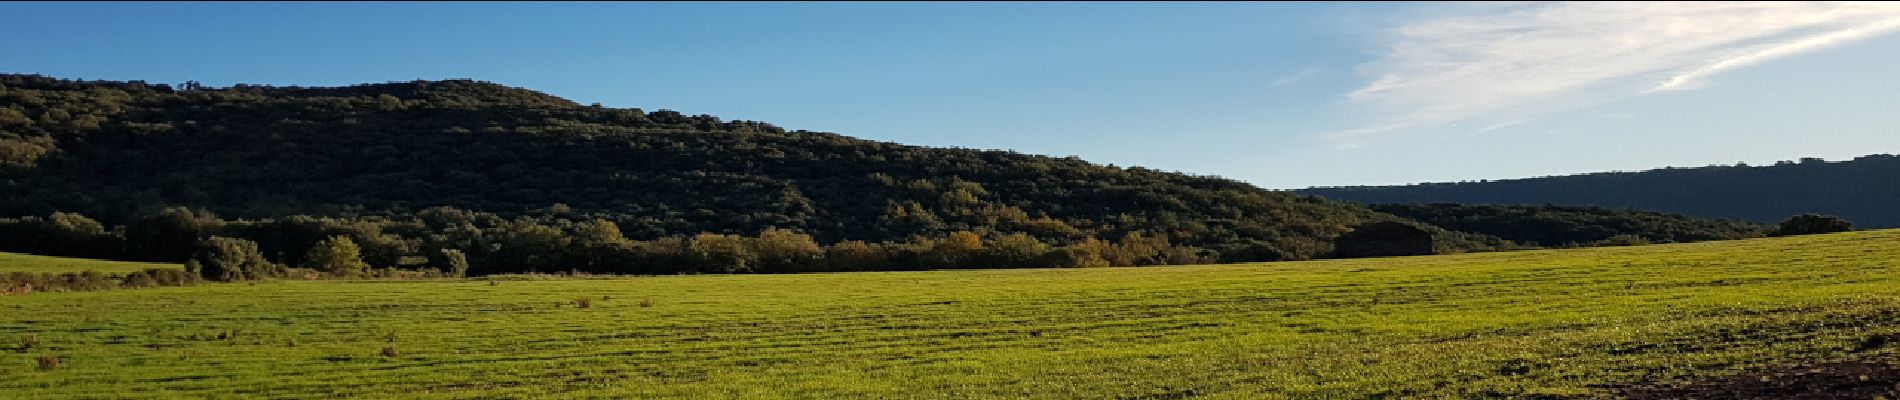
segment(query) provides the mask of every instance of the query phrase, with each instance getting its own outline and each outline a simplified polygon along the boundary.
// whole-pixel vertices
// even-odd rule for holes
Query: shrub
[[[751,252],[755,254],[762,270],[769,272],[789,272],[812,268],[824,257],[824,249],[818,245],[811,236],[793,231],[774,228],[767,228],[756,237],[749,239],[747,245]]]
[[[1083,241],[1057,249],[1047,254],[1049,259],[1045,264],[1057,267],[1092,268],[1097,267],[1107,267],[1111,264],[1103,255],[1107,250],[1108,244],[1097,239],[1089,238]]]
[[[1171,265],[1181,265],[1204,264],[1215,262],[1213,258],[1203,253],[1202,250],[1190,247],[1170,247],[1163,254],[1166,264]]]
[[[744,238],[733,235],[703,233],[693,237],[687,246],[689,258],[701,266],[701,272],[718,273],[738,273],[753,272],[754,267],[759,263],[757,254],[751,251]]]
[[[989,267],[1019,267],[1034,266],[1048,258],[1048,254],[1052,248],[1034,237],[1023,233],[1016,233],[999,236],[991,241],[985,249],[984,264]]]
[[[370,267],[363,261],[360,247],[347,236],[337,235],[319,242],[310,249],[304,259],[308,267],[322,271],[342,276],[357,276],[369,271]]]
[[[288,272],[285,268],[266,260],[254,242],[242,239],[213,236],[200,242],[187,265],[188,269],[192,269],[205,279],[227,281],[250,280],[282,276]]]
[[[464,253],[459,250],[453,249],[442,249],[438,258],[432,259],[432,261],[440,264],[437,268],[446,269],[451,276],[459,278],[465,277],[469,268],[469,264]]]
[[[1422,255],[1433,254],[1435,250],[1435,237],[1431,231],[1412,224],[1394,221],[1380,221],[1358,225],[1351,231],[1341,235],[1335,241],[1335,256],[1348,258]]]
[[[1618,234],[1599,241],[1590,243],[1590,246],[1639,246],[1652,244],[1650,240],[1640,236],[1629,234]]]
[[[951,268],[966,268],[973,267],[972,263],[984,253],[986,247],[983,239],[979,234],[968,231],[956,231],[941,240],[935,241],[929,249],[925,261],[928,266]]]
[[[1852,223],[1843,219],[1834,216],[1808,213],[1797,215],[1781,223],[1778,228],[1769,236],[1786,236],[1843,232],[1855,230]]]
[[[131,273],[123,278],[116,278],[94,271],[79,273],[36,273],[16,272],[0,274],[0,295],[21,294],[44,291],[81,291],[160,286],[180,286],[200,282],[201,279],[189,272],[172,269],[150,269]]]
[[[138,271],[126,275],[122,280],[121,286],[127,288],[137,288],[158,286],[157,280],[145,271]]]
[[[186,271],[173,269],[149,269],[141,272],[146,275],[151,277],[157,286],[181,286],[198,283],[202,281],[202,276]]]
[[[827,265],[827,269],[831,271],[853,271],[868,270],[887,267],[890,263],[890,255],[884,247],[867,243],[863,241],[852,240],[836,243],[826,248],[825,260]]]

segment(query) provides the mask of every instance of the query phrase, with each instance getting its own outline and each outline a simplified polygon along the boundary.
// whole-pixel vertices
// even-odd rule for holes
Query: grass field
[[[72,258],[0,252],[0,273],[14,272],[51,273],[82,272],[90,270],[110,274],[120,274],[150,269],[184,269],[180,263],[153,263]]]
[[[1609,385],[1669,381],[1764,366],[1900,354],[1900,230],[1657,246],[1218,266],[671,277],[581,280],[370,282],[291,281],[0,297],[0,398],[306,398],[340,396],[382,398],[891,398],[924,399],[1000,398],[1075,399],[1449,398],[1606,396]],[[35,360],[48,354],[63,357],[57,369],[41,370]],[[30,335],[36,345],[11,352]]]

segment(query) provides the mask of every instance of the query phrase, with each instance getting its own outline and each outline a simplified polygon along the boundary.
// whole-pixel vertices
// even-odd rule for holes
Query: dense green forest
[[[252,240],[273,261],[299,266],[305,249],[332,235],[351,236],[375,267],[427,264],[445,249],[463,252],[477,273],[553,268],[571,255],[538,254],[531,248],[583,241],[587,230],[669,257],[726,238],[751,242],[779,231],[819,245],[872,244],[900,253],[956,239],[984,249],[1007,241],[1036,251],[1020,258],[1042,260],[1059,251],[1083,252],[1105,243],[1163,242],[1169,254],[1114,261],[1112,254],[1070,255],[1072,265],[1301,259],[1330,256],[1337,237],[1362,223],[1400,220],[1362,207],[1257,187],[1227,179],[1000,151],[909,146],[699,115],[584,105],[528,90],[475,81],[425,81],[319,88],[238,85],[222,88],[0,75],[0,192],[10,250],[181,261],[212,235]],[[1429,228],[1442,251],[1484,250],[1508,245],[1495,238]],[[908,260],[919,267],[995,261],[959,256]],[[678,267],[685,271],[754,270],[731,259],[715,267]],[[609,272],[650,272],[623,262]]]
[[[1626,244],[1632,242],[1659,243],[1737,239],[1763,236],[1769,232],[1769,226],[1745,221],[1705,219],[1683,215],[1639,210],[1589,207],[1464,205],[1445,203],[1430,204],[1375,204],[1368,206],[1374,210],[1457,231],[1482,233],[1511,241],[1524,246],[1584,246],[1600,244]]]
[[[1640,209],[1773,224],[1800,213],[1819,213],[1837,216],[1864,227],[1881,228],[1900,227],[1900,207],[1896,206],[1900,190],[1900,156],[1877,154],[1846,161],[1830,162],[1816,158],[1780,162],[1771,166],[1714,166],[1695,168],[1667,168],[1638,172],[1617,172],[1491,181],[1419,184],[1402,186],[1327,187],[1307,188],[1299,192],[1341,200],[1370,203],[1552,204]]]

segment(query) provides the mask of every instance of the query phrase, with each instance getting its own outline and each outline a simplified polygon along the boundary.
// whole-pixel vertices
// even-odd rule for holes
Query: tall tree
[[[334,274],[346,276],[360,275],[366,273],[370,267],[363,261],[360,249],[356,243],[347,236],[337,235],[319,242],[313,246],[305,257],[307,267]]]

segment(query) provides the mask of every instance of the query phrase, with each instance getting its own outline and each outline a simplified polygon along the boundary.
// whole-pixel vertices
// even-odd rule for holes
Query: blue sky
[[[419,3],[0,3],[0,37],[12,38],[0,59],[0,72],[45,74],[65,78],[322,86],[421,79],[471,78],[539,90],[584,103],[701,113],[908,144],[1004,149],[1240,179],[1268,188],[1470,180],[1822,157],[1833,160],[1900,151],[1900,81],[1890,77],[1900,58],[1900,7],[1873,4],[1785,3],[1650,4],[1646,3]]]

